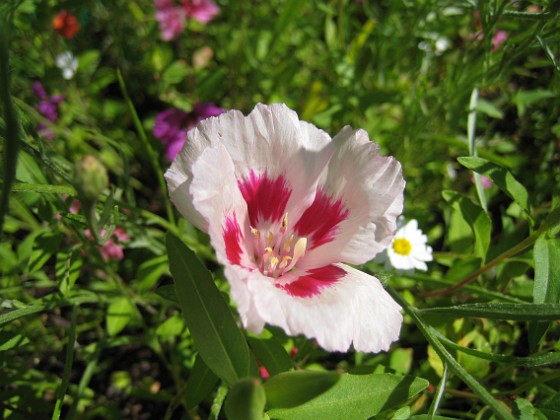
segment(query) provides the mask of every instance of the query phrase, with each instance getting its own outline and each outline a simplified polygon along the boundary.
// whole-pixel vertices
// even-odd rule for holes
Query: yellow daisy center
[[[412,245],[411,244],[407,239],[403,238],[399,238],[395,239],[392,245],[393,249],[396,253],[404,256],[409,255],[412,249]]]

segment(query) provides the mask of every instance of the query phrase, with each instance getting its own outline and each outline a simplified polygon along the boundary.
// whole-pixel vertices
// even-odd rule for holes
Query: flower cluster
[[[64,79],[69,80],[73,78],[75,74],[78,67],[78,61],[70,51],[66,51],[56,56],[55,63],[58,68],[62,71],[62,75]]]
[[[427,267],[426,262],[432,260],[432,248],[427,245],[427,237],[418,227],[417,221],[413,219],[404,224],[404,218],[400,217],[398,221],[398,229],[389,247],[375,258],[376,262],[381,263],[385,263],[386,270],[395,269],[398,274],[406,273],[411,274],[416,269],[426,271]]]
[[[58,109],[60,104],[63,100],[63,95],[56,95],[49,97],[41,83],[38,81],[33,84],[33,90],[35,94],[40,100],[37,109],[42,116],[51,123],[55,123],[58,119]],[[40,122],[37,126],[37,131],[46,139],[52,139],[55,133],[44,124]]]
[[[108,261],[112,260],[119,261],[123,259],[124,255],[122,243],[127,241],[131,238],[129,236],[122,227],[116,227],[113,231],[110,238],[100,247],[98,249],[104,261]],[[93,239],[93,235],[89,229],[85,231],[86,238]],[[101,229],[100,236],[104,236],[106,233],[106,229]]]
[[[178,109],[171,108],[159,113],[156,117],[153,129],[154,136],[162,142],[166,150],[167,159],[171,162],[183,147],[185,143],[188,131],[201,121],[209,117],[217,116],[223,113],[223,109],[211,103],[197,103],[193,108],[192,112],[188,113]]]
[[[212,20],[220,11],[219,7],[211,0],[182,0],[181,5],[176,5],[175,0],[155,0],[154,4],[156,9],[156,13],[155,17],[159,24],[160,29],[162,33],[162,40],[169,41],[175,39],[182,33],[185,27],[185,23],[186,19],[193,19],[205,24]]]
[[[358,351],[374,352],[386,350],[398,337],[402,320],[399,306],[389,295],[377,279],[346,264],[363,264],[385,249],[393,239],[397,216],[402,212],[404,183],[399,162],[393,158],[380,156],[379,147],[369,139],[366,132],[345,127],[333,138],[311,124],[299,120],[298,115],[283,104],[259,105],[247,116],[234,110],[203,121],[189,133],[185,146],[166,173],[171,199],[179,210],[191,223],[208,233],[219,261],[223,264],[243,325],[253,333],[260,333],[266,323],[280,327],[289,335],[303,334],[316,340],[320,346],[329,351],[347,351],[351,345]]]

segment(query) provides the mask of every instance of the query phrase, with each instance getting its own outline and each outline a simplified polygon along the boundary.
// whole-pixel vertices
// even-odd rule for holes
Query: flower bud
[[[83,202],[95,202],[104,189],[108,186],[108,176],[105,168],[98,159],[91,155],[86,155],[75,165],[74,182],[79,198]]]

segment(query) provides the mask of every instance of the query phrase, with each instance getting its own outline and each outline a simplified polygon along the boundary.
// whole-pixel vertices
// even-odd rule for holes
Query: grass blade
[[[522,304],[500,303],[475,303],[445,307],[426,308],[419,311],[423,314],[440,314],[453,315],[463,317],[478,317],[492,319],[523,321],[556,320],[560,319],[560,304]]]

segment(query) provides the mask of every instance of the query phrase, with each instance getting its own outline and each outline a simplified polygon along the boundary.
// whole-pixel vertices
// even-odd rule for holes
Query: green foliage
[[[505,418],[539,419],[560,417],[560,323],[560,197],[560,97],[559,2],[536,2],[423,0],[414,2],[333,0],[310,2],[291,0],[256,1],[217,0],[221,13],[207,25],[189,18],[182,34],[170,43],[162,40],[152,0],[70,1],[0,0],[0,406],[1,418],[291,418],[468,419]],[[365,129],[385,154],[400,160],[406,181],[404,216],[417,220],[434,252],[427,272],[398,275],[371,261],[359,268],[380,278],[406,313],[400,338],[386,354],[326,353],[306,337],[289,337],[280,329],[267,325],[259,336],[242,331],[222,268],[217,262],[209,238],[179,216],[169,200],[163,175],[168,165],[163,144],[151,134],[158,112],[174,107],[190,113],[202,101],[247,113],[258,102],[284,102],[305,119],[334,135],[345,125]],[[95,191],[88,191],[88,203],[74,201],[83,186],[74,184],[74,166],[88,155],[108,171],[105,179],[88,174]],[[53,19],[64,7],[78,18],[80,29],[71,39],[61,36],[52,26]],[[40,81],[48,97],[62,96],[54,121],[46,115],[32,83]],[[56,63],[58,55],[69,50],[78,61],[74,76],[66,80]],[[503,31],[506,37],[500,46],[493,38]]]

